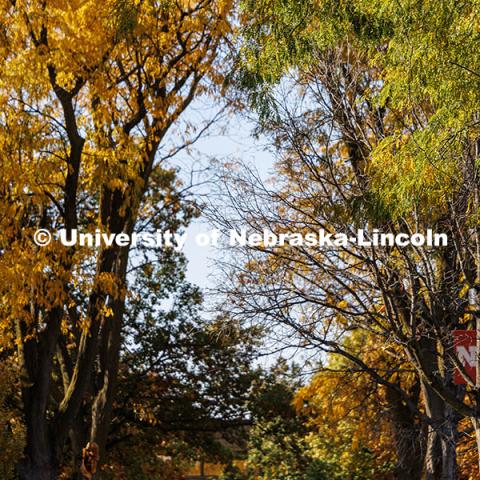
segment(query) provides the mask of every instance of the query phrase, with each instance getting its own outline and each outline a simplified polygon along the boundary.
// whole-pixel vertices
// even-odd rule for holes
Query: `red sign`
[[[469,377],[475,382],[476,376],[477,349],[476,344],[476,330],[453,330],[455,354],[464,368]],[[455,369],[453,379],[455,384],[460,385],[465,385],[466,381],[458,369]]]

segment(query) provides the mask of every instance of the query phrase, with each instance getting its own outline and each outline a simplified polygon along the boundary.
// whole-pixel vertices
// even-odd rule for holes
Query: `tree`
[[[306,480],[321,480],[335,477],[331,476],[333,469],[325,462],[315,459],[308,447],[307,436],[309,430],[304,416],[294,409],[294,396],[300,385],[298,368],[294,365],[288,365],[284,359],[280,359],[274,366],[259,379],[250,406],[255,423],[249,433],[245,478],[252,478],[287,480],[299,479]]]
[[[364,328],[402,346],[406,356],[419,373],[429,428],[426,468],[428,478],[456,478],[455,451],[458,416],[471,417],[475,425],[477,388],[471,383],[468,393],[469,401],[461,402],[463,392],[452,384],[452,367],[459,366],[453,353],[451,331],[471,321],[464,292],[474,285],[478,260],[476,253],[476,205],[477,177],[474,147],[476,140],[475,117],[478,106],[474,61],[468,61],[478,38],[471,21],[476,5],[445,2],[439,10],[411,2],[350,2],[346,5],[333,2],[309,3],[267,1],[245,3],[252,9],[244,33],[238,81],[260,113],[260,130],[271,134],[280,156],[278,171],[283,182],[277,190],[258,185],[258,179],[245,173],[239,181],[239,190],[249,205],[235,200],[240,193],[232,194],[233,216],[228,226],[248,225],[251,230],[306,231],[319,228],[351,235],[358,225],[395,234],[431,229],[447,233],[451,247],[434,251],[423,248],[343,248],[325,253],[306,248],[261,249],[247,254],[248,268],[243,269],[231,291],[243,291],[242,305],[250,316],[253,311],[261,312],[268,321],[295,329],[302,342],[352,357],[351,353],[342,349],[338,338],[343,329]],[[296,97],[291,84],[276,85],[290,73],[294,73],[293,87],[298,86]],[[382,384],[386,379],[369,369],[375,380]],[[368,372],[369,365],[357,363]]]
[[[103,460],[117,383],[129,262],[135,247],[114,245],[97,248],[65,247],[56,240],[42,249],[30,241],[36,228],[65,229],[70,240],[75,230],[133,234],[141,218],[168,214],[173,227],[180,228],[189,220],[176,200],[175,176],[165,168],[159,153],[167,132],[195,97],[222,80],[220,70],[212,68],[223,39],[229,31],[230,2],[203,0],[196,2],[114,1],[102,2],[0,2],[0,13],[3,19],[0,38],[1,102],[0,143],[2,157],[1,190],[1,246],[0,275],[2,279],[1,328],[3,348],[17,349],[21,369],[22,391],[26,430],[26,451],[18,470],[22,479],[56,479],[68,439],[78,466],[87,440]],[[89,470],[97,470],[94,452]]]
[[[136,479],[140,477],[141,466],[156,463],[152,450],[158,455],[172,456],[172,464],[177,466],[200,459],[214,463],[218,461],[227,463],[233,454],[223,440],[240,445],[244,444],[248,428],[253,422],[248,408],[252,392],[252,384],[261,372],[253,365],[259,333],[256,328],[245,328],[227,319],[220,318],[205,320],[199,311],[201,298],[197,289],[177,281],[178,290],[174,295],[174,307],[164,312],[159,309],[166,288],[161,273],[152,286],[150,277],[142,277],[149,285],[140,280],[133,304],[129,304],[127,326],[130,343],[122,356],[120,376],[121,382],[115,403],[114,416],[108,444],[109,458],[115,459],[119,468]],[[146,478],[166,478],[162,462],[157,462],[159,469],[149,468]],[[130,468],[120,460],[133,451]],[[147,449],[138,446],[148,445]]]
[[[306,419],[311,431],[308,441],[315,456],[332,465],[332,470],[338,478],[394,478],[421,478],[426,437],[421,420],[418,415],[413,415],[392,390],[376,383],[368,373],[341,355],[331,354],[326,362],[313,377],[310,382],[297,392],[294,402],[296,407]],[[358,330],[345,337],[345,347],[358,351],[361,359],[368,364],[389,373],[391,381],[395,382],[405,390],[420,393],[418,377],[408,364],[397,366],[394,351],[385,351],[375,338],[366,332]]]
[[[362,359],[362,352],[346,347],[342,339],[347,332],[359,329],[369,332],[388,348],[393,347],[391,330],[381,291],[369,275],[372,265],[372,249],[347,246],[334,249],[300,246],[266,247],[261,245],[254,248],[240,249],[232,259],[230,283],[224,282],[221,290],[232,299],[227,308],[232,308],[235,315],[263,321],[271,331],[292,347],[316,349],[343,355],[372,377],[375,382],[385,386],[399,407],[406,403],[412,422],[411,434],[419,435],[421,430],[414,426],[419,415],[418,392],[403,389],[383,368],[367,356]],[[254,173],[242,171],[226,172],[227,183],[225,189],[230,209],[216,210],[228,213],[217,220],[225,230],[247,227],[251,231],[261,233],[265,228],[276,233],[292,231],[306,233],[324,229],[328,232],[341,232],[354,237],[358,218],[361,214],[353,169],[339,156],[344,152],[343,142],[334,137],[330,145],[328,132],[324,135],[318,119],[323,117],[327,127],[331,118],[321,97],[322,85],[316,84],[311,91],[319,94],[317,105],[314,99],[307,103],[303,97],[298,103],[312,109],[307,114],[295,109],[295,101],[290,97],[276,104],[285,110],[268,125],[274,133],[274,144],[280,146],[282,156],[278,164],[279,183],[273,188],[260,182]],[[415,458],[415,464],[422,461],[417,438],[408,444],[413,448],[409,453],[405,451],[403,442],[399,439],[398,450],[399,458]],[[391,263],[391,252],[375,248],[373,253],[387,273],[397,265]],[[326,139],[325,147],[315,142]],[[432,452],[430,456],[438,458],[438,452]],[[329,69],[330,60],[322,65]],[[424,416],[422,421],[431,422]]]

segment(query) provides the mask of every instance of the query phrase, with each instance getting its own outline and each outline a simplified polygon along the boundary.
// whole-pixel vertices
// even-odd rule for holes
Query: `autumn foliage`
[[[0,0],[0,476],[24,480],[178,478],[196,465],[225,465],[223,480],[450,480],[478,478],[480,439],[480,376],[457,386],[452,373],[464,369],[454,350],[453,330],[479,328],[480,254],[479,1],[353,0],[241,0]],[[410,235],[432,230],[446,235],[448,246],[348,244],[324,249],[309,245],[236,245],[216,256],[217,286],[205,304],[202,290],[188,281],[187,258],[176,249],[130,244],[64,246],[56,233],[62,230],[71,241],[76,231],[93,234],[182,233],[201,215],[225,235],[230,229],[304,234],[319,231],[353,236],[355,231]],[[192,146],[214,126],[228,132],[228,119],[221,111],[252,128],[252,146],[260,139],[275,159],[269,179],[246,161],[215,159],[200,168],[209,181],[193,187]],[[39,245],[36,231],[52,235],[46,245]],[[202,120],[188,116],[196,104]],[[199,101],[216,111],[212,118]]]

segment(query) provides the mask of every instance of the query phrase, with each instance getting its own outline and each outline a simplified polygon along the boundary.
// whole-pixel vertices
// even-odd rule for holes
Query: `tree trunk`
[[[427,439],[427,448],[425,458],[425,480],[437,480],[441,479],[442,463],[442,451],[439,430],[435,427],[430,425],[428,428]]]
[[[27,325],[17,322],[18,351],[19,361],[21,367],[22,395],[24,405],[26,432],[26,443],[24,457],[16,467],[20,480],[48,480],[57,478],[58,459],[52,446],[52,438],[47,417],[47,404],[50,393],[51,383],[51,374],[56,343],[60,330],[61,310],[55,308],[46,320],[48,326],[37,337],[24,340],[28,335]]]
[[[45,412],[38,412],[37,407],[38,403],[29,399],[25,413],[25,420],[27,433],[26,438],[25,456],[20,462],[18,466],[18,473],[21,480],[48,480],[56,478],[56,469],[48,433],[48,426],[44,416]],[[31,397],[28,394],[26,398]]]
[[[478,468],[480,473],[480,418],[476,417],[472,417],[471,420],[472,425],[475,431],[475,435],[477,448]]]
[[[21,462],[17,471],[19,480],[58,480],[57,471],[52,465],[46,464],[41,465],[37,464],[28,464],[25,462]]]
[[[446,449],[442,451],[442,440],[441,436],[443,424],[445,420],[444,416],[445,412],[445,403],[427,382],[422,381],[422,391],[425,404],[426,413],[430,423],[427,427],[427,445],[425,457],[425,480],[439,480],[443,479],[442,474],[442,468],[444,463],[443,454],[450,452]],[[433,370],[436,364],[431,364]]]
[[[422,431],[421,425],[416,416],[404,403],[403,398],[399,395],[398,391],[392,388],[388,388],[386,392],[386,397],[390,408],[397,458],[397,465],[394,472],[394,476],[395,480],[421,480],[424,460],[424,444],[423,446],[424,435]],[[413,401],[416,403],[418,398]]]
[[[427,385],[423,385],[423,387],[426,411],[431,423],[428,427],[427,440],[427,447],[425,457],[425,480],[456,480],[458,475],[456,451],[458,416],[452,408],[437,395],[435,391]]]
[[[82,457],[83,448],[87,445],[90,426],[89,422],[86,420],[90,413],[85,406],[83,405],[78,417],[74,422],[70,434],[70,438],[72,447],[73,465],[74,472],[70,480],[84,480],[84,475],[81,473]]]
[[[456,449],[458,437],[457,429],[458,421],[458,416],[450,405],[446,403],[445,408],[445,419],[441,433],[442,451],[442,480],[456,480],[458,475]]]
[[[122,294],[119,298],[113,300],[111,306],[113,313],[111,317],[106,318],[101,332],[100,357],[100,371],[98,377],[99,388],[92,407],[90,441],[98,446],[99,456],[99,468],[105,460],[106,447],[111,421],[113,405],[117,384],[122,336],[123,317],[125,309],[125,298]],[[128,263],[128,247],[120,252],[115,265],[115,271],[122,284],[126,285],[126,274]],[[99,473],[93,478],[98,478]]]
[[[115,310],[114,316],[110,318],[105,332],[106,336],[105,340],[106,346],[105,350],[102,352],[105,356],[105,365],[101,372],[101,387],[97,394],[92,407],[91,427],[90,440],[98,446],[100,458],[99,459],[99,466],[105,461],[105,452],[112,414],[113,402],[117,385],[118,369],[121,341],[121,334],[123,311],[123,304],[119,310]]]

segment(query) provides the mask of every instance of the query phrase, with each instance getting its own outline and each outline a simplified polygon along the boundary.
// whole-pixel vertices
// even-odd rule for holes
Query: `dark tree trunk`
[[[438,394],[427,382],[422,381],[422,389],[426,412],[430,422],[428,426],[427,441],[427,446],[425,458],[425,480],[456,480],[458,474],[456,453],[457,429],[458,417],[450,406]],[[428,366],[429,370],[427,374],[434,377],[439,370],[438,359],[435,342],[431,339],[423,338],[421,355],[423,356],[425,366]]]
[[[29,464],[26,462],[21,462],[17,471],[19,480],[58,480],[57,470],[51,465],[45,464],[41,465],[37,464]]]
[[[435,422],[429,429],[425,466],[426,467],[425,478],[428,480],[456,480],[458,476],[456,449],[457,439],[457,429],[458,417],[450,406],[444,403],[442,411],[440,405],[436,405],[442,413],[438,418],[435,414]]]
[[[101,351],[105,356],[100,374],[101,387],[96,396],[92,408],[90,441],[95,443],[99,447],[100,460],[100,464],[104,462],[105,458],[105,450],[112,416],[113,402],[116,390],[121,342],[121,335],[123,311],[124,307],[123,300],[119,300],[114,308],[114,315],[108,319],[103,335],[105,344]]]
[[[55,478],[56,469],[48,433],[48,427],[45,420],[44,412],[40,413],[37,408],[38,404],[34,401],[29,401],[25,410],[26,438],[25,456],[20,462],[18,469],[20,480],[35,479],[41,480]]]
[[[62,313],[60,309],[54,309],[46,320],[47,328],[36,337],[29,339],[23,343],[19,343],[18,352],[21,369],[22,395],[24,405],[26,432],[26,443],[24,457],[17,466],[17,471],[21,480],[48,480],[56,478],[58,464],[47,417],[47,407],[51,386],[51,374],[53,366],[53,358],[60,329],[60,322]],[[24,339],[29,333],[26,324],[17,322],[17,334],[20,339]]]
[[[88,441],[90,425],[89,421],[90,412],[86,405],[83,405],[78,418],[75,420],[70,433],[73,461],[73,466],[74,472],[70,480],[84,480],[84,476],[81,474],[82,456],[83,449],[86,445]]]
[[[480,471],[480,418],[476,417],[471,417],[471,422],[475,432],[476,443],[477,447],[477,459],[479,471]]]
[[[394,472],[394,476],[395,480],[421,480],[424,461],[424,433],[422,430],[422,426],[418,418],[403,401],[403,397],[394,388],[387,388],[387,400],[390,407],[390,413],[392,421],[397,458],[397,465]],[[418,392],[414,392],[413,404],[418,402]]]
[[[98,445],[99,457],[99,468],[105,460],[107,440],[110,429],[114,399],[117,386],[118,372],[122,339],[122,330],[125,301],[124,295],[112,301],[111,307],[114,314],[110,317],[106,318],[101,333],[100,356],[100,369],[97,379],[98,390],[92,407],[90,441]],[[125,285],[129,251],[128,247],[119,252],[114,269],[121,282]],[[133,223],[130,223],[128,231],[133,231]]]
[[[459,418],[458,415],[449,404],[445,404],[445,419],[442,431],[442,435],[441,439],[442,443],[442,480],[456,480],[458,476],[457,459],[456,449],[458,438],[458,422]]]

